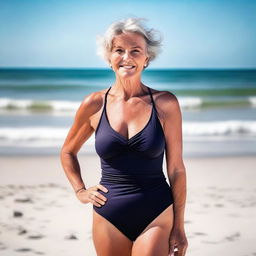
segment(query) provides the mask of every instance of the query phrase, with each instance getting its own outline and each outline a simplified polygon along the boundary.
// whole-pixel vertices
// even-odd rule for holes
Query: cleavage
[[[142,121],[143,125],[140,126],[140,130],[139,128],[132,136],[129,136],[129,125],[128,125],[124,123],[120,122],[119,126],[120,128],[118,129],[112,126],[108,117],[107,110],[107,106],[105,109],[105,114],[108,124],[113,131],[120,136],[126,140],[130,140],[141,133],[148,125],[150,122],[152,118],[153,112],[153,106],[152,106],[150,111],[146,115],[144,111],[143,113],[147,116],[146,121]],[[125,126],[127,133],[126,131],[126,135],[124,135],[120,130]],[[134,125],[137,126],[139,125]],[[132,126],[134,126],[133,124]]]

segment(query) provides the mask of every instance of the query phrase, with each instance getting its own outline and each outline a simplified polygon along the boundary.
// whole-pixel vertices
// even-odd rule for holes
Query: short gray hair
[[[147,20],[144,18],[126,18],[128,19],[123,19],[115,22],[110,25],[103,36],[97,34],[96,42],[98,46],[97,51],[97,55],[98,55],[108,62],[108,56],[111,51],[113,38],[117,35],[127,32],[132,32],[137,33],[141,35],[145,38],[147,48],[147,52],[149,59],[148,63],[156,58],[161,51],[161,44],[163,36],[158,30],[152,29],[154,28],[149,29],[143,24],[143,20]],[[159,39],[156,38],[157,34],[159,34]]]

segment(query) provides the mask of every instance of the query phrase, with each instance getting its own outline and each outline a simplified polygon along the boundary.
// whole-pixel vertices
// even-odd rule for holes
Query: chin
[[[125,78],[129,78],[137,76],[136,75],[136,73],[132,74],[119,74],[120,77]]]
[[[141,72],[131,71],[133,72],[129,71],[131,72],[127,71],[126,72],[122,71],[121,72],[119,71],[115,72],[121,77],[126,78],[132,77],[137,75]]]

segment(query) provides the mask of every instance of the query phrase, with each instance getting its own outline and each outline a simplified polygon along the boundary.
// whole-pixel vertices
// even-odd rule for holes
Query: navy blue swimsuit
[[[165,138],[163,129],[157,115],[157,111],[150,88],[148,88],[151,99],[152,109],[150,118],[143,129],[129,139],[125,137],[113,129],[110,124],[106,113],[107,95],[111,87],[110,87],[105,95],[104,105],[98,126],[95,132],[95,149],[101,160],[101,178],[100,183],[108,189],[108,192],[97,190],[107,198],[106,204],[100,207],[93,205],[93,209],[99,214],[109,221],[127,237],[133,242],[155,218],[169,206],[173,203],[173,196],[171,188],[167,182],[164,174],[162,168],[163,159],[165,147]]]

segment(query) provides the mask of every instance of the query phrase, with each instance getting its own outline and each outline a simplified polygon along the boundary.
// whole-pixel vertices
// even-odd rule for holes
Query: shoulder
[[[85,96],[81,104],[84,106],[90,106],[94,107],[92,106],[98,105],[104,101],[104,97],[106,92],[107,92],[108,89],[104,89],[99,91],[93,92]]]
[[[105,93],[107,92],[108,88],[102,90],[93,92],[86,95],[83,99],[77,111],[77,113],[84,115],[89,116],[89,117],[93,115],[99,111],[103,105],[104,101]]]
[[[161,91],[153,89],[151,89],[155,104],[161,115],[163,116],[163,118],[169,115],[178,114],[180,111],[180,105],[178,99],[175,94],[169,91]]]

